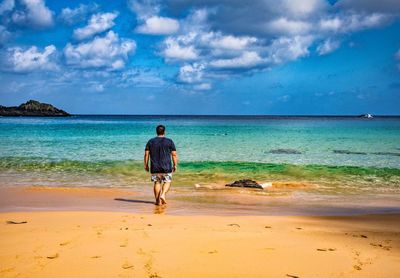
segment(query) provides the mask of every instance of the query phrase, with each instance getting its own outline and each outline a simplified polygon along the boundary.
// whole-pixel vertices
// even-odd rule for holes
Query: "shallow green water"
[[[179,171],[174,176],[174,185],[181,186],[205,185],[215,183],[223,184],[244,178],[265,182],[277,181],[308,182],[316,185],[315,190],[331,194],[338,192],[385,192],[398,193],[400,181],[400,118],[377,118],[369,121],[356,118],[306,118],[233,117],[155,116],[76,116],[71,118],[0,118],[0,177],[3,184],[11,185],[92,186],[130,186],[148,184],[149,178],[142,165],[143,150],[147,140],[154,136],[154,127],[161,122],[167,126],[167,135],[175,141],[180,159]]]

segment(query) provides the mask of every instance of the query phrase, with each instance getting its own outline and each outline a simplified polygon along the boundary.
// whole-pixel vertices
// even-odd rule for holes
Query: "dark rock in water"
[[[373,152],[375,153],[370,153],[376,155],[380,155],[395,156],[400,156],[400,153],[390,152]]]
[[[355,154],[362,155],[366,155],[368,154],[364,152],[360,152],[345,150],[333,150],[334,153],[341,154]]]
[[[20,116],[27,116],[50,117],[63,117],[70,116],[70,114],[49,104],[43,103],[33,100],[29,100],[29,101],[17,107],[15,106],[11,107],[1,106],[0,104],[0,116],[7,116],[11,117]]]
[[[239,180],[234,182],[230,184],[226,184],[225,186],[232,187],[239,187],[256,188],[263,189],[263,187],[255,181],[247,179],[243,179],[245,180]]]
[[[281,149],[274,149],[269,151],[269,153],[276,154],[301,154],[301,152],[293,149],[283,149],[279,148]]]

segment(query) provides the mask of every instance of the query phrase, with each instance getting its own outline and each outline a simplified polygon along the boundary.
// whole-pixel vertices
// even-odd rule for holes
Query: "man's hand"
[[[145,150],[144,159],[144,167],[145,171],[149,172],[149,154],[150,154],[149,150]]]
[[[175,172],[177,171],[177,167],[178,166],[174,165],[172,171]]]

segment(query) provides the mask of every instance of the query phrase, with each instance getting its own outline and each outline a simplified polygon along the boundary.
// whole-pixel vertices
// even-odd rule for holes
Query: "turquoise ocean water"
[[[278,182],[303,183],[302,189],[295,189],[296,194],[312,196],[363,195],[381,195],[397,198],[400,192],[400,118],[375,118],[371,120],[347,117],[304,117],[202,116],[74,116],[70,118],[0,118],[0,171],[1,185],[11,186],[30,185],[63,186],[139,187],[150,184],[148,174],[143,171],[142,162],[144,147],[148,139],[154,136],[156,124],[164,124],[167,128],[167,136],[173,139],[177,147],[180,162],[179,171],[174,175],[175,187],[189,192],[204,188],[213,189],[216,184],[222,184],[242,178],[254,179],[260,182]],[[265,193],[252,192],[252,194],[278,195],[293,194],[293,188],[282,189]],[[191,198],[186,193],[180,198]]]

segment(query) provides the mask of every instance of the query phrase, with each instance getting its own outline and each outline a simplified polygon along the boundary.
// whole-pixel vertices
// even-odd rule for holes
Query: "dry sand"
[[[28,212],[0,213],[0,277],[7,277],[400,277],[400,215],[378,215],[347,217],[295,217],[273,216],[201,216],[143,215],[118,212],[56,212]],[[26,222],[22,224],[7,224],[7,221]]]
[[[122,194],[136,195],[125,191],[81,189],[38,189],[26,188],[22,190],[2,190],[0,207],[10,210],[19,202],[32,198],[28,211],[0,212],[0,277],[283,277],[400,277],[400,214],[329,217],[283,216],[223,216],[203,215],[173,215],[165,214],[169,206],[174,206],[173,201],[165,207],[156,208],[150,203],[137,203],[106,201]],[[113,203],[132,206],[141,205],[149,207],[148,213],[119,211],[87,211],[100,203],[104,210]],[[76,211],[82,201],[91,203],[90,207]],[[39,204],[44,204],[39,211],[32,211]],[[66,196],[75,201],[71,210],[70,202]],[[6,200],[12,198],[14,203]]]

